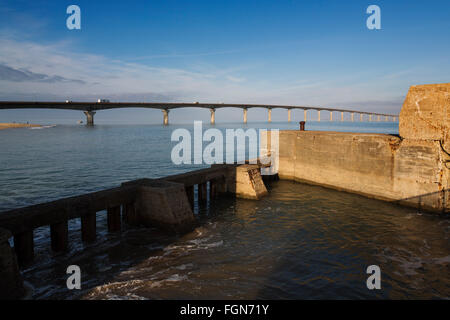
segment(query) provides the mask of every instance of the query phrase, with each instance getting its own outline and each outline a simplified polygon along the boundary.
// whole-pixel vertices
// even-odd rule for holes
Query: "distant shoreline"
[[[17,123],[0,123],[0,130],[8,129],[12,128],[16,128],[33,127],[41,127],[41,125],[35,124]]]

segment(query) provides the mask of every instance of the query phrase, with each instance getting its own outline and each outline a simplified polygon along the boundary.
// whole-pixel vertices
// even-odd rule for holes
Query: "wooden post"
[[[203,202],[207,200],[207,188],[206,183],[200,183],[202,184],[198,184],[198,203]]]
[[[95,241],[96,237],[96,212],[91,212],[86,215],[83,215],[81,218],[82,237],[82,241],[87,242],[87,243]]]
[[[111,207],[107,209],[107,217],[108,231],[111,232],[116,232],[121,230],[121,217],[120,213],[121,207],[119,206],[115,206],[117,207]]]
[[[25,293],[22,277],[18,266],[16,254],[10,245],[9,240],[12,236],[11,232],[8,230],[0,228],[0,300],[17,300],[23,297]]]
[[[212,200],[216,198],[217,196],[216,183],[217,185],[216,180],[210,180],[210,200]]]
[[[57,252],[66,251],[68,247],[68,222],[67,220],[62,222],[50,225],[51,239],[51,247],[53,251]]]
[[[221,193],[226,193],[227,191],[227,186],[226,181],[224,177],[222,177],[217,179],[216,178],[214,185],[215,189],[216,197]]]
[[[33,229],[16,235],[14,237],[14,246],[16,253],[18,261],[19,266],[23,267],[29,265],[33,261],[34,257],[34,246]]]
[[[134,203],[128,203],[123,205],[123,219],[127,224],[132,225],[137,225],[138,223],[138,221],[135,208]]]
[[[192,186],[189,186],[185,187],[185,192],[186,190],[187,197],[191,206],[191,208],[194,208],[194,187]]]

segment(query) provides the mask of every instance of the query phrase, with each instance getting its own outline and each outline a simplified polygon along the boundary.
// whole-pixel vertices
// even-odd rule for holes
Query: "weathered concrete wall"
[[[443,161],[444,156],[438,141],[426,140],[418,141],[402,140],[395,136],[379,134],[364,134],[306,131],[282,131],[280,135],[279,173],[280,179],[290,179],[318,184],[357,193],[384,200],[401,200],[409,204],[414,204],[424,208],[439,211],[445,206],[449,209],[448,191],[446,195],[442,191],[449,188],[448,171],[444,167]]]
[[[279,141],[279,174],[280,178],[309,182],[385,200],[396,201],[434,211],[450,211],[450,157],[445,150],[449,142],[449,123],[450,115],[449,92],[450,84],[431,86],[416,86],[411,88],[400,115],[400,130],[402,137],[382,134],[347,133],[307,131],[281,131]],[[417,105],[424,107],[418,109]]]
[[[443,84],[437,84],[412,86],[409,90],[400,113],[399,124],[399,133],[402,138],[409,139],[434,140],[444,140],[446,150],[450,149],[450,82]]]

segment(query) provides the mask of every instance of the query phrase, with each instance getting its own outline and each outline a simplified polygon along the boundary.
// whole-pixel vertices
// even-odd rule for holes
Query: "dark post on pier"
[[[305,121],[301,121],[299,122],[300,126],[300,131],[305,131]]]

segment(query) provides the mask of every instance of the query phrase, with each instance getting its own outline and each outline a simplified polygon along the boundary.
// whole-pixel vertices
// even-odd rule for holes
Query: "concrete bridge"
[[[239,108],[243,109],[243,122],[247,124],[247,112],[249,108],[264,108],[268,110],[268,122],[271,122],[271,110],[277,108],[287,109],[288,113],[288,122],[291,122],[291,110],[296,109],[302,109],[304,112],[304,120],[307,121],[307,110],[313,110],[317,111],[317,121],[321,121],[321,111],[329,112],[329,120],[333,122],[333,112],[340,113],[340,121],[344,121],[344,113],[349,113],[351,116],[351,121],[355,121],[355,114],[359,114],[359,120],[364,121],[364,115],[367,115],[368,121],[373,121],[375,116],[377,121],[397,121],[398,115],[361,111],[340,109],[324,107],[299,106],[287,105],[269,105],[247,104],[227,104],[223,103],[219,104],[203,103],[181,103],[145,102],[111,102],[107,101],[93,102],[37,102],[15,101],[0,101],[0,109],[54,109],[77,110],[83,111],[86,116],[86,125],[93,125],[96,111],[109,109],[126,108],[141,108],[160,109],[163,113],[163,124],[168,126],[169,120],[169,111],[173,109],[184,108],[202,108],[209,109],[211,113],[210,123],[215,124],[215,110],[221,108]]]

